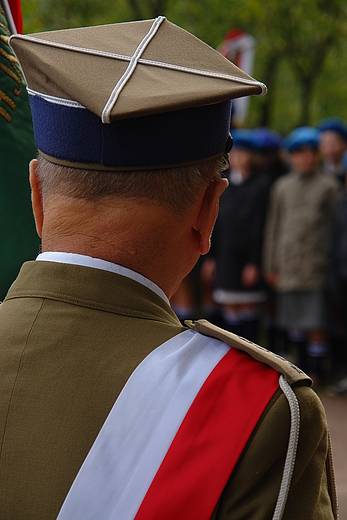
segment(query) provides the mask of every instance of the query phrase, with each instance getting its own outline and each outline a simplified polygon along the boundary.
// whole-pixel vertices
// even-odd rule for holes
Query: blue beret
[[[304,126],[306,127],[300,127],[291,132],[282,142],[283,147],[290,152],[294,152],[304,147],[318,148],[320,131],[316,128]]]
[[[321,132],[328,131],[332,131],[338,134],[345,140],[347,140],[347,126],[345,122],[341,119],[337,117],[331,117],[333,118],[328,118],[324,119],[319,123],[318,127],[320,131]]]
[[[254,130],[246,129],[236,129],[231,131],[232,136],[233,140],[233,148],[241,148],[253,151],[257,151],[259,149],[259,145],[256,134]]]
[[[258,148],[262,151],[268,151],[277,150],[280,146],[282,138],[281,135],[274,131],[266,128],[261,127],[256,129],[255,132],[256,138],[258,142]]]
[[[347,153],[346,151],[343,157],[343,166],[346,171],[347,169]]]

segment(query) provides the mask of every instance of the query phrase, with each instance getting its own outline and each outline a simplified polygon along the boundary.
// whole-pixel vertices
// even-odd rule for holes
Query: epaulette
[[[302,370],[289,361],[265,348],[237,335],[227,331],[208,322],[207,320],[202,319],[195,321],[187,320],[184,322],[187,327],[205,335],[219,339],[236,349],[246,353],[259,362],[269,365],[281,374],[283,374],[290,385],[295,386],[300,385],[311,386],[312,382],[311,378],[305,374]]]

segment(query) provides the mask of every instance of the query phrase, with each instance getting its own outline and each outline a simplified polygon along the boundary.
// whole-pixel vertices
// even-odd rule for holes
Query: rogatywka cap
[[[42,155],[54,163],[80,168],[121,170],[161,168],[192,163],[220,155],[226,150],[229,140],[231,100],[246,95],[266,93],[265,85],[255,80],[199,39],[162,17],[152,20],[64,30],[33,34],[11,36],[10,43],[20,62],[28,85],[36,144]]]

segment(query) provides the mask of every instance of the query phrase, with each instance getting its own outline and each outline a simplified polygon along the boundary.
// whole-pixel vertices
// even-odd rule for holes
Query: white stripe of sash
[[[158,469],[188,410],[206,379],[230,348],[222,341],[204,336],[194,331],[188,330],[174,337],[149,354],[133,373],[124,387],[99,433],[70,490],[59,514],[58,520],[82,519],[87,520],[130,520],[134,518]]]

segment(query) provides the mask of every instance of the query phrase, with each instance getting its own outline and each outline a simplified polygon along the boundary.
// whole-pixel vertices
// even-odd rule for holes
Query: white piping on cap
[[[139,59],[146,48],[157,32],[160,26],[165,19],[166,18],[162,16],[158,16],[160,17],[156,18],[149,31],[140,43],[131,59],[129,64],[126,70],[114,88],[103,110],[101,118],[103,123],[111,123],[111,112],[121,92],[131,77],[135,70],[138,63]]]
[[[34,90],[27,87],[27,91],[30,96],[37,96],[42,98],[45,100],[54,104],[71,107],[72,108],[79,108],[86,109],[86,107],[85,107],[76,101],[66,99],[42,93],[39,92]]]

